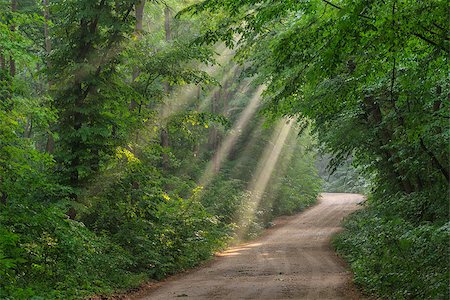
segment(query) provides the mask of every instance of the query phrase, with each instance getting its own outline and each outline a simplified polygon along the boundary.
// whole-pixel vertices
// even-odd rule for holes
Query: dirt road
[[[319,204],[298,215],[278,220],[279,224],[257,241],[231,248],[219,255],[220,257],[207,266],[187,274],[175,277],[162,283],[159,288],[153,290],[141,299],[172,299],[176,298],[191,299],[362,299],[351,284],[351,277],[344,264],[331,249],[330,242],[332,235],[339,231],[341,219],[358,208],[357,203],[362,201],[362,196],[353,194],[339,194],[323,193]]]

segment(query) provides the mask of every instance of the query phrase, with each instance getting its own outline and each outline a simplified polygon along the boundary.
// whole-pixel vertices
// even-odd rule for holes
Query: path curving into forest
[[[330,245],[331,237],[341,229],[340,224],[343,218],[358,208],[358,203],[363,200],[363,196],[355,194],[323,193],[317,205],[298,215],[277,219],[275,226],[259,239],[250,243],[231,248],[219,254],[217,259],[206,266],[185,274],[173,277],[149,289],[145,296],[141,295],[138,299],[283,299],[362,299],[351,282],[351,274],[342,260],[335,254]]]

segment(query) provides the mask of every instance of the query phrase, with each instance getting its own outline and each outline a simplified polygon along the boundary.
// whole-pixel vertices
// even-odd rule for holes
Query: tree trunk
[[[2,70],[6,70],[6,61],[4,56],[1,52],[1,48],[0,50],[0,67]]]
[[[230,80],[233,80],[233,76],[231,79],[226,81],[223,87],[222,104],[223,105],[222,110],[222,114],[226,117],[228,117],[228,101],[230,97],[230,93],[229,88],[230,84]]]
[[[135,35],[138,41],[142,40],[143,24],[143,20],[145,5],[145,0],[140,0],[135,6],[135,16],[136,20],[135,27]],[[134,82],[139,75],[140,71],[138,67],[134,67],[132,74],[132,82]],[[134,110],[138,107],[138,103],[133,99],[131,99],[130,106],[130,110]]]
[[[374,127],[379,127],[379,133],[377,139],[379,142],[380,149],[384,146],[388,145],[393,138],[393,136],[389,129],[383,126],[383,118],[380,106],[372,97],[366,97],[364,101],[365,106],[369,124]],[[381,154],[386,164],[385,166],[390,174],[390,176],[395,178],[399,186],[404,192],[409,193],[413,192],[413,186],[410,181],[405,175],[403,171],[399,169],[392,166],[389,161],[397,154],[392,150],[380,150]],[[395,159],[395,163],[400,164],[401,162],[397,156]]]
[[[164,10],[165,20],[165,38],[166,42],[169,42],[171,40],[171,36],[170,19],[171,15],[170,8],[166,5]],[[168,82],[166,80],[164,83],[164,91],[166,95],[169,95],[171,91],[171,88]]]
[[[54,147],[55,143],[53,137],[51,133],[48,133],[47,139],[46,148],[45,148],[47,153],[51,153],[50,154],[54,152]]]
[[[135,6],[135,16],[136,20],[135,29],[135,33],[136,39],[140,41],[142,39],[143,25],[143,20],[145,4],[145,0],[140,0]],[[140,69],[136,67],[133,71],[132,77],[132,81],[136,81],[135,80],[139,75],[140,71],[138,70]]]
[[[165,18],[165,33],[166,41],[170,41],[171,39],[171,30],[170,25],[171,11],[169,7],[169,6],[166,5],[164,10]]]
[[[166,5],[164,10],[165,20],[165,37],[167,43],[171,40],[170,23],[170,8]],[[161,129],[161,144],[162,148],[166,151],[168,149],[169,145],[169,138],[168,131],[163,126]],[[163,152],[162,157],[162,168],[166,171],[169,167],[169,158],[167,154],[168,153]],[[166,80],[164,83],[164,92],[168,95],[169,95],[171,91],[169,83]]]
[[[44,8],[43,15],[44,13],[44,40],[45,48],[47,56],[46,63],[48,69],[50,69],[51,65],[49,57],[52,47],[50,36],[49,27],[49,21],[50,17],[49,8],[49,0],[42,0],[42,1]],[[50,128],[47,134],[47,140],[45,150],[48,153],[53,153],[54,149],[54,141],[53,136]],[[52,82],[50,78],[48,80],[48,86],[50,87],[52,86]]]
[[[142,35],[143,27],[143,20],[145,4],[145,0],[140,0],[135,6],[135,14],[136,20],[135,31],[138,37],[138,39],[141,39]]]
[[[31,117],[27,119],[27,123],[25,128],[24,137],[26,138],[30,138],[32,137],[33,125],[33,120]]]
[[[49,55],[51,51],[52,47],[50,38],[49,33],[49,17],[50,17],[49,13],[49,9],[48,4],[49,0],[43,0],[44,12],[44,21],[45,19],[44,26],[44,37],[46,54]],[[49,60],[47,58],[47,65],[49,64]]]
[[[0,201],[2,204],[6,205],[8,201],[7,202],[8,196],[6,192],[1,192],[1,196]]]
[[[430,158],[432,162],[433,166],[434,166],[440,171],[442,175],[446,178],[447,182],[450,180],[450,177],[448,168],[441,164],[440,162],[434,154],[429,148],[427,148],[424,142],[423,138],[420,138],[420,145],[423,150]]]
[[[162,166],[163,170],[168,170],[169,166],[169,158],[167,153],[164,152],[167,150],[169,146],[169,138],[168,131],[164,128],[162,126],[160,135],[161,141],[161,147],[163,148],[162,159]]]
[[[213,165],[214,163],[214,170],[218,172],[218,162],[214,154],[217,152],[218,146],[218,133],[217,129],[214,125],[210,130],[209,132],[208,139],[208,149],[212,151],[214,156]],[[211,100],[211,113],[213,114],[217,114],[218,112],[218,103],[220,99],[221,95],[221,94],[220,90],[215,92]]]
[[[11,77],[14,77],[16,73],[16,66],[15,59],[11,56],[9,61],[10,65],[9,67],[10,69],[10,73]],[[11,0],[11,10],[13,13],[17,11],[17,0]],[[15,24],[11,24],[10,29],[13,33],[16,29],[16,28]]]

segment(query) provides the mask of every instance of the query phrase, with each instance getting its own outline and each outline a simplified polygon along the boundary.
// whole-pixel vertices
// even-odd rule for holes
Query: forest
[[[450,48],[448,1],[346,0],[265,1],[253,0],[0,0],[0,299],[82,299],[128,292],[151,280],[159,280],[199,265],[230,245],[257,238],[279,216],[296,214],[315,204],[321,191],[362,193],[367,196],[360,209],[344,220],[344,231],[333,239],[334,250],[349,263],[355,285],[366,295],[382,299],[448,299],[450,227],[449,210],[450,91],[448,63]]]

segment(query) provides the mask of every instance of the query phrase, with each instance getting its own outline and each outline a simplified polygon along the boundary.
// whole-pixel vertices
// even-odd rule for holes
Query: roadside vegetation
[[[354,273],[354,281],[369,294],[376,294],[384,299],[447,299],[449,295],[448,283],[449,279],[448,251],[449,243],[449,225],[447,221],[447,214],[444,209],[439,209],[435,202],[429,206],[436,206],[424,211],[422,202],[429,201],[434,201],[438,202],[445,198],[444,194],[432,193],[423,192],[405,195],[400,193],[393,195],[374,194],[369,197],[363,210],[355,213],[345,222],[345,231],[334,240],[335,247],[342,256],[349,261]]]

